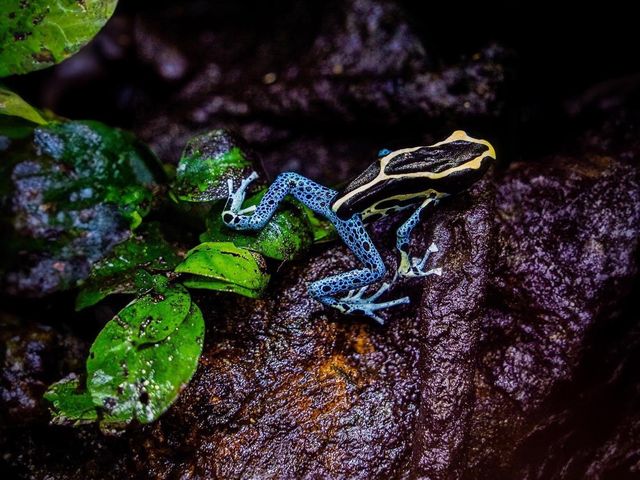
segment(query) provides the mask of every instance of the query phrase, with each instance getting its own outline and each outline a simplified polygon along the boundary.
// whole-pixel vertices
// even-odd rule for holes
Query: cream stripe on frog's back
[[[376,215],[383,217],[390,213],[393,213],[401,211],[416,205],[428,197],[439,198],[446,196],[447,195],[432,189],[430,189],[425,191],[411,194],[401,194],[380,200],[375,203],[362,212],[362,219],[365,220],[369,217]],[[382,208],[380,206],[382,203],[398,201],[397,204]],[[404,205],[403,202],[412,201]]]
[[[397,150],[384,157],[379,160],[379,171],[375,178],[349,192],[337,200],[332,206],[332,211],[337,212],[342,205],[355,196],[368,190],[378,183],[387,180],[398,178],[426,178],[434,180],[445,178],[454,173],[462,170],[473,169],[478,170],[482,165],[482,160],[488,157],[496,158],[494,147],[487,141],[470,137],[462,130],[456,131],[446,139],[442,141],[426,147],[421,146]],[[414,152],[422,148],[430,148],[452,143],[458,141],[466,141],[472,143],[485,145],[488,148],[482,154],[460,165],[438,172],[422,171],[424,172],[405,172],[397,174],[390,174],[386,172],[386,167],[392,159],[402,154]]]

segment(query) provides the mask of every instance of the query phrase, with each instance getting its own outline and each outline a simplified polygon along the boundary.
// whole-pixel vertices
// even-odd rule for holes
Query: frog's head
[[[445,140],[429,146],[414,147],[387,152],[347,186],[333,201],[332,210],[342,219],[350,218],[354,213],[364,212],[373,205],[385,199],[397,199],[401,202],[419,198],[428,192],[435,192],[441,194],[452,194],[465,190],[482,177],[491,164],[495,163],[496,155],[493,146],[487,141],[470,137],[463,131],[456,131]]]

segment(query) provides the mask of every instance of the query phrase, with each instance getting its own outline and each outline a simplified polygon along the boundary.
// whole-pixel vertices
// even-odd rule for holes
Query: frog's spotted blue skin
[[[236,191],[229,179],[229,203],[223,212],[223,220],[229,227],[240,230],[258,230],[266,225],[286,195],[291,195],[315,212],[327,218],[335,227],[340,236],[362,264],[361,268],[318,280],[309,285],[309,292],[316,299],[347,314],[363,314],[383,323],[376,311],[409,302],[408,297],[382,302],[375,302],[391,286],[385,282],[372,296],[364,297],[367,287],[381,279],[387,270],[365,229],[364,222],[372,222],[387,214],[413,207],[416,211],[398,228],[396,246],[401,256],[395,276],[425,276],[442,273],[441,268],[425,269],[430,255],[438,249],[432,243],[423,256],[411,258],[408,252],[411,233],[429,207],[435,206],[440,199],[464,190],[480,178],[496,158],[495,151],[489,142],[469,137],[463,131],[456,131],[447,139],[434,145],[410,148],[393,151],[381,150],[377,160],[340,192],[325,187],[295,173],[284,173],[279,175],[256,207],[242,208],[247,187],[258,175],[254,173],[243,181]],[[342,292],[349,292],[345,297],[336,298]]]

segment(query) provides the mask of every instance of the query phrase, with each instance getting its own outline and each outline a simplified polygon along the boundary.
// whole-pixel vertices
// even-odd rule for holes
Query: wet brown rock
[[[74,371],[82,367],[82,359],[85,353],[84,345],[77,339],[60,333],[50,327],[36,324],[22,325],[14,319],[2,319],[2,329],[0,335],[0,350],[2,361],[2,368],[0,376],[0,422],[13,425],[23,425],[37,421],[46,422],[48,418],[46,403],[41,397],[50,384],[59,378],[60,370]]]
[[[553,393],[579,379],[590,332],[615,318],[614,306],[628,293],[629,280],[636,272],[639,191],[636,168],[611,158],[555,157],[532,164],[516,164],[498,183],[496,209],[487,183],[445,205],[418,234],[417,252],[426,247],[432,237],[442,249],[433,261],[447,267],[443,279],[409,282],[401,292],[424,288],[420,305],[393,312],[385,329],[350,322],[314,304],[304,293],[304,282],[353,264],[340,247],[321,254],[314,266],[297,265],[258,306],[242,301],[240,310],[224,303],[208,313],[223,320],[205,354],[202,369],[175,409],[153,428],[153,457],[161,464],[172,463],[177,472],[237,478],[244,475],[285,477],[324,476],[355,478],[410,475],[427,478],[487,478],[535,475],[541,466],[522,456],[540,430],[555,428],[571,433],[572,424],[563,425],[558,419],[569,415],[567,400],[558,401]],[[543,465],[550,478],[579,478],[592,469],[615,468],[631,453],[618,432],[608,454],[606,444],[563,476],[558,462]],[[157,453],[179,446],[189,452],[190,463],[178,465]],[[148,462],[146,450],[138,450],[142,466]]]
[[[472,465],[483,465],[488,479],[495,470],[504,472],[505,478],[601,478],[590,471],[599,469],[594,445],[579,436],[581,430],[587,438],[598,430],[596,417],[612,409],[617,402],[638,402],[625,396],[608,398],[603,394],[615,384],[616,369],[628,370],[626,355],[636,355],[632,342],[618,358],[607,351],[594,352],[594,346],[610,345],[611,339],[626,335],[627,326],[619,319],[621,302],[629,293],[637,272],[638,230],[640,223],[640,195],[638,168],[610,157],[580,153],[574,156],[552,157],[530,164],[514,164],[498,188],[498,252],[495,276],[490,293],[492,300],[484,318],[481,360],[476,389],[477,402],[470,439],[483,447],[474,449],[469,460]],[[506,455],[515,449],[521,470],[507,467]],[[568,469],[566,456],[559,459],[559,450],[575,451],[578,458]],[[608,369],[600,366],[586,373],[597,357],[609,359]],[[582,377],[596,372],[601,377],[587,381]],[[597,406],[598,413],[593,416],[585,413],[592,410]],[[631,470],[619,463],[618,467],[630,474]],[[465,478],[478,478],[468,472]]]
[[[481,325],[480,321],[487,301],[487,288],[491,279],[493,238],[493,190],[485,183],[475,188],[480,191],[475,196],[465,196],[456,200],[462,204],[461,215],[453,215],[449,212],[439,212],[443,219],[433,218],[436,223],[433,239],[444,253],[439,260],[445,270],[444,275],[424,291],[420,307],[421,333],[420,398],[419,414],[414,427],[411,471],[414,476],[433,478],[454,478],[464,471],[469,425],[473,415],[474,401],[474,380]]]

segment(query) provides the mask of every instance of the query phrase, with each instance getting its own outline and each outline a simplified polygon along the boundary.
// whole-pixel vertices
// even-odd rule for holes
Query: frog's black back
[[[341,218],[346,219],[357,213],[365,212],[383,201],[400,203],[413,201],[431,192],[442,194],[454,194],[466,189],[480,178],[496,158],[494,149],[489,142],[468,137],[463,131],[456,131],[448,139],[433,145],[396,150],[378,159],[336,195],[332,203],[332,210]]]

